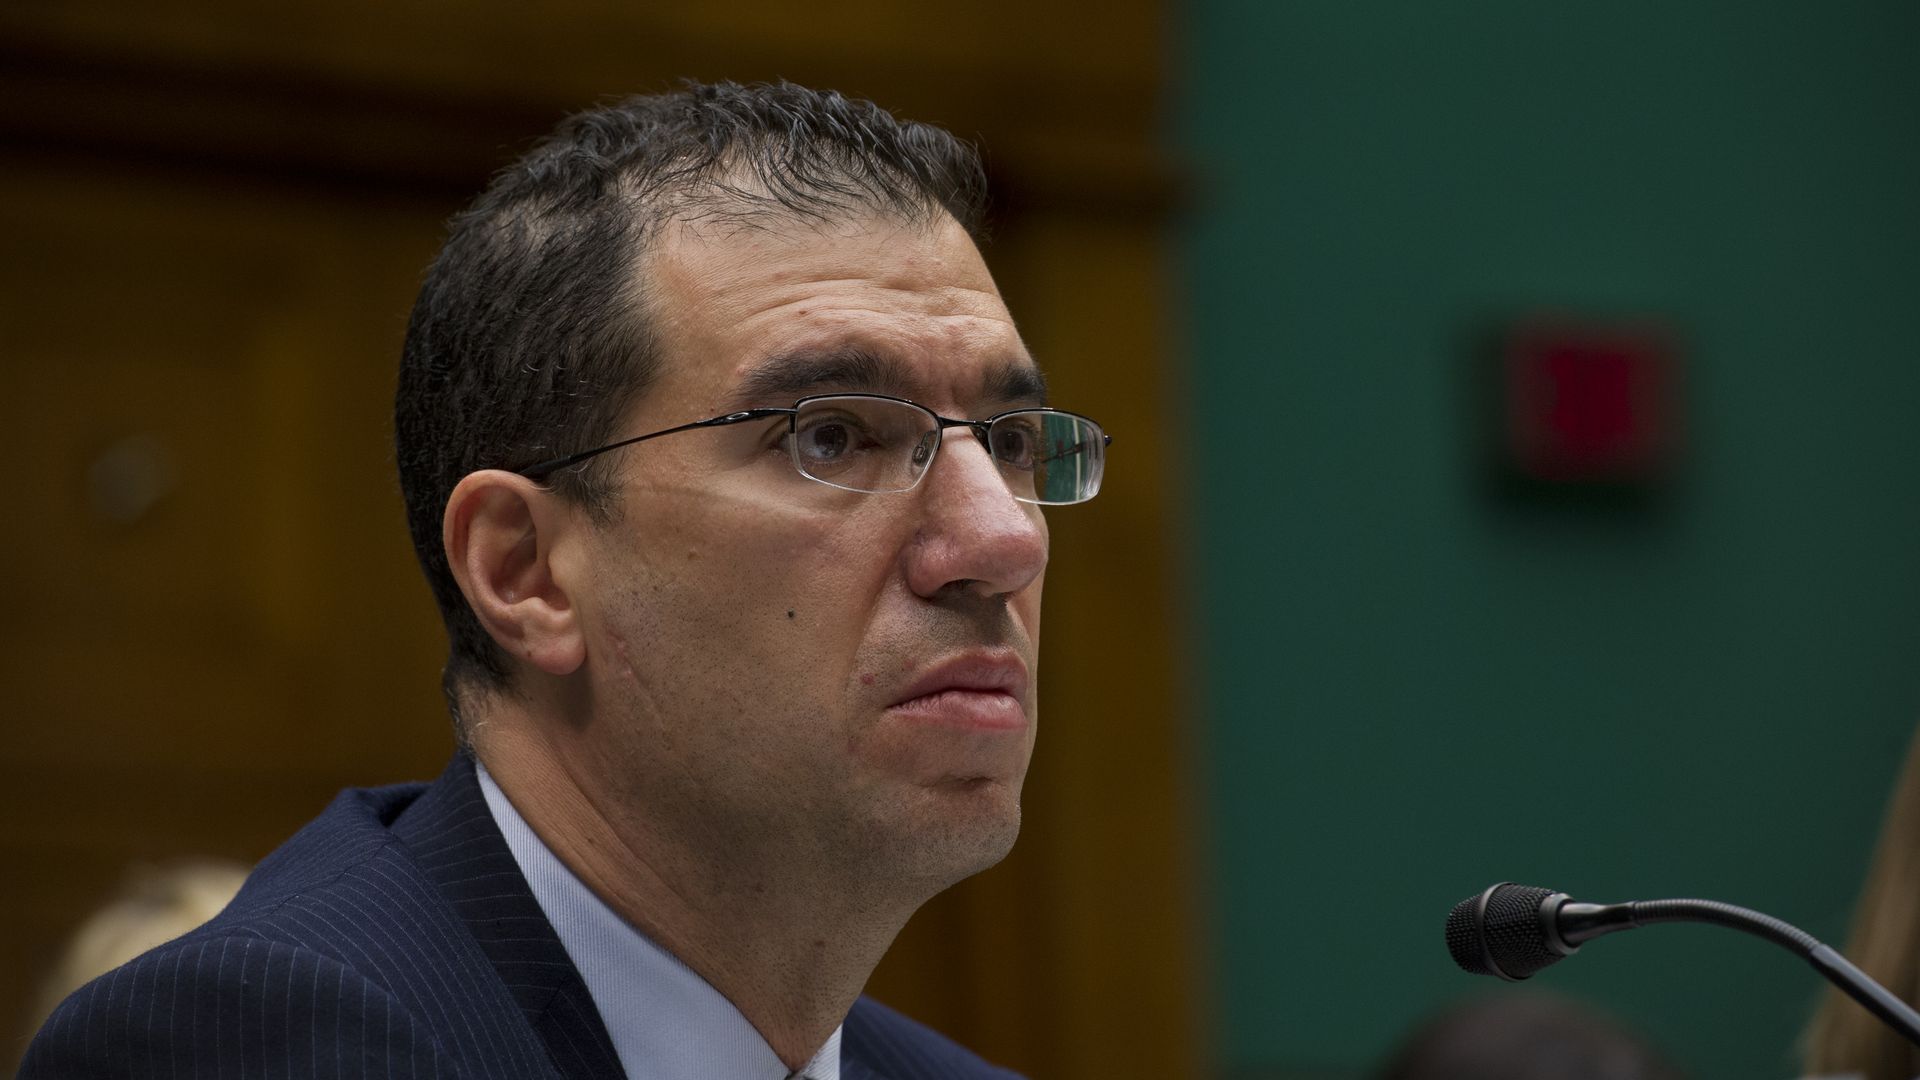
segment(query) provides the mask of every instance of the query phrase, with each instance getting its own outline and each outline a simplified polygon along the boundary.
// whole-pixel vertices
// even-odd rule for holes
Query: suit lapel
[[[556,1070],[569,1080],[625,1080],[601,1016],[585,985],[527,885],[485,803],[471,758],[463,752],[456,755],[446,771],[393,825],[393,832],[405,842],[428,876],[454,906],[545,1045]],[[844,1080],[884,1080],[869,1073]]]

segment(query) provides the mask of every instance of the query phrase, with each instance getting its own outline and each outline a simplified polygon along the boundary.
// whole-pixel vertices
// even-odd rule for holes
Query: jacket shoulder
[[[391,825],[428,787],[418,784],[342,792],[323,813],[260,863],[230,905],[206,925],[107,974],[69,997],[36,1036],[23,1076],[140,1076],[149,1072],[176,1075],[336,1074],[334,1064],[364,1063],[369,1076],[391,1071],[395,1077],[550,1076],[545,1050],[463,920]]]
[[[19,1074],[22,1080],[156,1075],[281,1074],[296,1077],[339,1074],[351,1064],[366,1073],[422,1078],[458,1076],[457,1063],[430,1030],[380,985],[341,962],[318,951],[260,937],[244,930],[224,932],[207,928],[161,946],[83,986],[60,1005],[29,1046]]]

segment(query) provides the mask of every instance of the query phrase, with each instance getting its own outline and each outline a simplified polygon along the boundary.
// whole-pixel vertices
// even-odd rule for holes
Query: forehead
[[[810,390],[863,389],[896,394],[933,404],[963,405],[1016,392],[1028,398],[1038,393],[1038,374],[976,246],[956,221],[944,216],[929,224],[880,217],[830,223],[788,221],[748,228],[693,223],[670,227],[649,250],[643,278],[662,363],[660,397],[691,398],[710,405],[784,404]],[[785,400],[742,400],[757,395]]]

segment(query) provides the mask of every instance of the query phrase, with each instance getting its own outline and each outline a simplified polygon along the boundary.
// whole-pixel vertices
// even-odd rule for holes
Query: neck
[[[824,852],[767,852],[711,834],[687,835],[670,820],[657,820],[614,804],[583,760],[542,735],[529,716],[506,717],[493,707],[478,728],[476,754],[528,825],[566,866],[629,924],[692,969],[736,1007],[790,1070],[802,1068],[841,1023],[894,938],[926,896],[888,896],[871,881],[858,882]]]

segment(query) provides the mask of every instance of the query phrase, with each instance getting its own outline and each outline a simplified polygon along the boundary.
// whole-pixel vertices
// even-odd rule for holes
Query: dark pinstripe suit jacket
[[[223,1077],[609,1078],[623,1075],[595,1004],[521,875],[486,807],[470,759],[458,755],[437,783],[343,792],[321,816],[261,863],[233,903],[208,925],[102,977],[69,997],[34,1038],[21,1078],[150,1077],[208,1080]],[[846,1019],[842,1040],[843,1080],[1008,1080],[1013,1074],[991,1067],[944,1037],[863,997]]]

